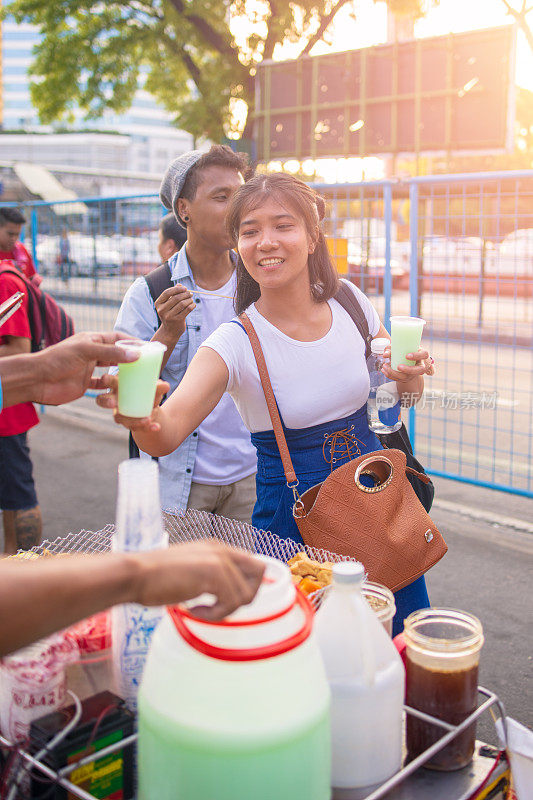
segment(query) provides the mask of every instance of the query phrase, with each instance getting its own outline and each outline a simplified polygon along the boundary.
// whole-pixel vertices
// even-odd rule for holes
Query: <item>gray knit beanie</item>
[[[173,160],[168,167],[163,178],[160,188],[160,198],[163,205],[175,214],[178,223],[182,224],[176,212],[176,203],[181,194],[188,172],[194,165],[206,152],[198,150],[194,150],[185,153]]]

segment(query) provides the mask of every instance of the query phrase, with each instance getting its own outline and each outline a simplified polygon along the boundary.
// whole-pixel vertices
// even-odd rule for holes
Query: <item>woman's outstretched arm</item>
[[[217,405],[226,389],[229,375],[228,368],[220,355],[210,348],[202,346],[194,356],[182,380],[170,397],[162,406],[158,405],[169,386],[160,380],[154,408],[150,417],[140,418],[126,417],[118,413],[117,402],[118,380],[117,376],[108,375],[102,378],[103,384],[110,391],[96,398],[99,406],[113,410],[116,422],[130,429],[139,448],[150,455],[158,457],[171,453],[192,433]]]

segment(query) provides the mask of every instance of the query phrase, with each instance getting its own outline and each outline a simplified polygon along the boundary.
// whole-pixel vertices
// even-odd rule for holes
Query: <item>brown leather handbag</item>
[[[333,470],[326,480],[300,495],[298,491],[298,480],[294,470],[260,342],[249,318],[244,312],[239,318],[249,337],[254,354],[287,481],[294,494],[293,515],[305,544],[355,558],[364,564],[369,579],[383,584],[395,592],[417,579],[447,553],[447,547],[439,531],[421,504],[406,476],[408,471],[423,481],[429,481],[427,476],[407,467],[405,454],[399,450],[389,449],[365,454]],[[362,476],[369,476],[373,485],[364,485],[370,481],[361,482]]]

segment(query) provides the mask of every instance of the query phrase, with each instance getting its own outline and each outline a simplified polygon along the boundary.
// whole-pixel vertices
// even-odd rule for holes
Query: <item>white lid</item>
[[[256,558],[264,563],[265,569],[262,582],[253,600],[248,604],[239,608],[226,619],[233,621],[241,621],[257,619],[275,614],[287,608],[294,601],[295,589],[289,568],[286,564],[274,558],[259,554],[252,554]],[[213,605],[217,599],[212,595],[206,593],[183,603],[184,607],[191,608],[200,605]]]
[[[385,338],[376,338],[371,341],[371,352],[377,354],[382,354],[386,346],[390,345],[389,339]]]
[[[354,585],[358,585],[363,582],[365,575],[365,570],[364,566],[361,562],[353,561],[347,561],[334,564],[332,570],[333,583],[337,584],[341,584],[345,585],[349,584]]]
[[[262,582],[257,593],[251,603],[236,610],[228,619],[233,620],[242,620],[260,618],[277,613],[288,607],[294,599],[295,591],[289,567],[284,563],[274,558],[254,553],[254,557],[262,561],[265,565],[265,571]]]

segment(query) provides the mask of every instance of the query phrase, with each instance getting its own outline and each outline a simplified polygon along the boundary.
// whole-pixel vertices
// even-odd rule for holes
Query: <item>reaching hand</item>
[[[152,413],[149,417],[138,418],[121,415],[118,411],[118,376],[107,374],[98,379],[97,389],[107,389],[108,391],[98,396],[95,400],[99,406],[113,411],[115,422],[122,425],[128,429],[134,431],[156,432],[160,430],[160,426],[157,420],[160,402],[165,394],[169,392],[171,386],[166,382],[158,379],[154,403],[154,407]]]
[[[96,366],[107,367],[136,360],[139,354],[130,351],[126,351],[116,346],[118,340],[126,338],[124,334],[117,332],[78,333],[55,345],[49,347],[34,356],[38,369],[35,378],[35,393],[31,400],[44,404],[55,405],[69,402],[81,397],[89,387],[95,389],[100,388],[99,379],[91,377]]]

